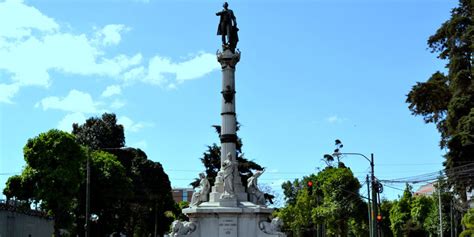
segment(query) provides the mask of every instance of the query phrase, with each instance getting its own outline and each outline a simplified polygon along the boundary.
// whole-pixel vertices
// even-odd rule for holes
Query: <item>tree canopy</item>
[[[172,198],[170,181],[161,164],[148,159],[146,155],[142,150],[133,148],[124,148],[125,142],[123,126],[117,123],[115,114],[105,114],[100,118],[89,118],[83,125],[73,124],[74,135],[54,129],[28,140],[24,148],[24,156],[27,164],[21,174],[9,178],[6,187],[3,191],[8,198],[14,198],[21,201],[28,209],[31,202],[39,203],[41,209],[48,212],[55,220],[55,236],[59,236],[59,228],[70,230],[72,235],[84,235],[85,211],[87,157],[90,164],[90,180],[91,202],[90,213],[99,216],[98,220],[91,222],[91,231],[94,236],[104,236],[113,233],[125,233],[129,236],[148,236],[154,233],[156,224],[157,234],[164,235],[173,219],[165,213],[176,209]]]
[[[91,206],[90,212],[100,217],[97,221],[91,223],[91,232],[97,235],[103,236],[116,231],[123,231],[123,227],[126,223],[125,219],[121,217],[124,213],[123,206],[126,201],[132,196],[132,184],[131,180],[126,174],[124,166],[120,163],[115,155],[102,151],[89,151],[88,154],[90,159],[91,177],[90,187],[91,193]],[[83,227],[85,223],[84,209],[85,211],[86,181],[84,178],[81,183],[81,187],[77,197],[77,202],[75,211],[76,217],[76,228],[74,232],[83,235]],[[83,170],[86,170],[86,164],[83,164]]]
[[[105,226],[119,232],[123,232],[130,236],[134,235],[145,236],[154,232],[156,222],[158,234],[163,234],[168,231],[168,226],[173,220],[164,213],[174,209],[174,203],[171,192],[171,184],[168,177],[160,163],[149,160],[145,152],[139,149],[124,147],[125,143],[124,130],[123,126],[117,123],[115,114],[104,113],[101,118],[91,117],[83,125],[73,124],[73,132],[77,141],[95,151],[92,153],[96,158],[98,172],[104,174],[98,174],[97,178],[100,182],[96,187],[98,192],[103,193],[108,190],[114,195],[103,196],[101,205],[99,196],[99,206],[109,208],[103,210],[105,217],[115,218],[108,223],[103,223],[99,229],[103,231]],[[114,198],[116,205],[109,207],[104,203]],[[114,177],[110,175],[111,169],[115,169],[118,174]],[[120,184],[114,182],[122,179]],[[113,159],[105,154],[113,155]],[[121,189],[116,185],[124,185]],[[108,184],[108,188],[103,186]],[[111,182],[116,184],[114,187]]]
[[[458,6],[452,9],[451,16],[428,40],[428,45],[432,52],[437,54],[438,58],[446,61],[447,73],[437,71],[425,82],[418,82],[407,95],[407,101],[412,114],[423,116],[425,123],[435,123],[441,135],[440,147],[448,149],[444,163],[450,182],[466,202],[466,189],[473,188],[474,176],[456,172],[452,168],[459,167],[474,163],[474,87],[473,80],[474,72],[472,67],[474,62],[472,54],[474,49],[474,26],[472,0],[460,0]]]
[[[462,224],[464,225],[465,229],[460,235],[461,237],[465,237],[474,236],[474,208],[472,208],[468,210],[468,211],[464,216],[462,219]]]
[[[73,129],[72,133],[76,138],[79,144],[87,146],[93,149],[116,148],[125,147],[125,141],[124,130],[123,125],[117,124],[116,114],[104,113],[101,118],[95,117],[88,118],[85,123],[81,125],[73,124]]]
[[[287,202],[287,206],[281,209],[278,214],[283,220],[287,229],[291,230],[299,236],[305,236],[311,233],[315,230],[318,224],[325,225],[327,236],[346,236],[350,233],[357,236],[367,234],[367,205],[362,201],[361,197],[358,193],[361,186],[359,182],[353,175],[350,169],[345,167],[327,167],[319,173],[305,177],[301,180],[296,180],[292,182],[287,182],[282,185]],[[312,182],[312,190],[309,190],[307,186],[308,181]]]
[[[75,138],[71,134],[53,129],[45,133],[41,133],[35,138],[29,139],[24,148],[24,157],[27,164],[23,172],[22,177],[13,177],[7,185],[6,191],[14,189],[19,182],[22,187],[29,186],[35,188],[26,190],[32,191],[25,194],[24,190],[15,195],[20,198],[34,198],[41,201],[41,207],[52,215],[55,220],[54,230],[57,236],[60,228],[69,227],[72,219],[71,215],[81,180],[83,180],[84,175],[81,171],[81,164],[85,159],[85,154],[80,145],[75,142]]]
[[[394,236],[433,236],[439,234],[439,213],[438,200],[439,198],[438,193],[434,193],[433,196],[413,195],[412,188],[408,183],[401,198],[392,202],[390,212],[391,229]],[[441,194],[442,206],[442,219],[444,223],[449,223],[449,219],[446,213],[449,213],[449,204],[452,197],[449,193],[444,192]],[[450,230],[450,225],[444,224],[443,227],[443,232],[446,233]]]

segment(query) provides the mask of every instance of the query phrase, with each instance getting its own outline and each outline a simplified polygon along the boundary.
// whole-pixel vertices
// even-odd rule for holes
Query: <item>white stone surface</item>
[[[191,222],[195,223],[197,227],[196,230],[188,235],[184,235],[182,236],[201,237],[271,237],[285,237],[280,233],[269,234],[263,231],[259,226],[271,225],[268,220],[274,209],[256,205],[250,202],[240,202],[238,207],[225,207],[219,206],[219,203],[214,203],[206,202],[195,208],[188,208],[183,210],[183,213],[189,217]]]

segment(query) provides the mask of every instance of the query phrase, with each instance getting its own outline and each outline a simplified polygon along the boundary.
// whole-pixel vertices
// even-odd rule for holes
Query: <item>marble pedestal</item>
[[[196,224],[195,230],[185,235],[174,235],[177,236],[202,237],[284,237],[284,234],[275,232],[271,233],[262,228],[264,224],[262,223],[269,223],[269,219],[274,209],[263,206],[259,206],[249,202],[240,202],[237,206],[233,207],[221,206],[219,203],[205,202],[196,207],[183,209],[183,213],[189,217],[189,221]]]

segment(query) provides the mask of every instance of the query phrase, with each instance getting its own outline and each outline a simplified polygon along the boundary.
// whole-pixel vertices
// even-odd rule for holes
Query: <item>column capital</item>
[[[232,53],[232,51],[228,49],[225,49],[222,53],[219,49],[216,54],[218,62],[221,64],[221,68],[224,69],[222,70],[230,68],[231,69],[235,69],[236,64],[240,61],[241,52],[238,50],[237,49],[235,53]]]

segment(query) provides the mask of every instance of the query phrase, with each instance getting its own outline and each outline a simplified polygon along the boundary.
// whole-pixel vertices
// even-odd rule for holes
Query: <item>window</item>
[[[182,200],[184,201],[188,201],[188,192],[186,190],[182,190]]]

